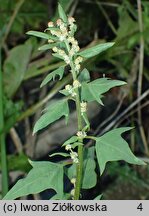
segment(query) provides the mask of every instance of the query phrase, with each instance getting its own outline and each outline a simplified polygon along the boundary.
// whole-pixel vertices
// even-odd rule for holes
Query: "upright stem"
[[[83,163],[83,145],[79,145],[78,148],[78,155],[79,163],[77,164],[76,177],[75,193],[74,198],[76,200],[78,200],[80,196],[81,185],[82,183],[82,179]],[[81,131],[83,127],[82,124],[81,110],[80,105],[80,98],[78,88],[76,92],[77,93],[76,100],[76,108],[77,112],[78,124],[78,131]]]
[[[77,164],[76,175],[76,182],[75,189],[74,200],[78,200],[80,196],[80,193],[82,181],[83,162],[83,145],[79,145],[78,148],[78,155],[79,163]],[[81,111],[80,100],[80,96],[78,88],[76,90],[76,102],[75,100],[76,106],[77,115],[78,125],[78,131],[81,131],[83,129],[82,120]],[[77,75],[75,69],[74,70],[74,65],[73,61],[71,61],[70,66],[71,66],[71,70],[73,78],[73,80],[77,79]]]
[[[0,135],[0,142],[1,154],[1,158],[2,174],[2,197],[5,196],[5,195],[8,191],[8,175],[7,168],[6,153],[5,136],[5,134],[3,133],[1,134]],[[1,62],[1,49],[0,51],[0,131],[3,130],[4,125],[4,121],[3,106],[3,98],[2,79]]]
[[[79,145],[78,148],[78,155],[79,163],[77,164],[76,173],[76,180],[75,189],[74,200],[79,200],[81,187],[82,181],[83,164],[83,145]],[[76,98],[75,102],[76,104],[76,108],[78,124],[78,131],[82,131],[83,127],[82,123],[81,108],[80,101],[81,103],[80,97],[79,90],[77,87],[76,92]],[[71,58],[70,63],[71,71],[73,79],[74,82],[77,78],[77,72],[76,74],[74,63],[72,59]],[[65,43],[68,53],[70,52],[70,48],[69,44],[66,39],[65,42]]]

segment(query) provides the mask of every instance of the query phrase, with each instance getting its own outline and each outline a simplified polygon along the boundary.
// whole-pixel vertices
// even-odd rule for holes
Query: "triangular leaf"
[[[46,113],[43,114],[36,123],[33,130],[33,134],[49,125],[63,116],[67,117],[66,118],[66,122],[68,120],[69,112],[69,108],[67,100],[61,100],[57,102],[56,102],[51,105],[46,109]]]
[[[99,78],[101,79],[97,79],[89,83],[85,83],[87,82],[82,83],[82,89],[81,96],[82,100],[89,101],[87,102],[93,101],[95,100],[101,104],[103,104],[101,100],[102,94],[106,92],[113,87],[118,86],[120,86],[126,84],[126,82],[117,80],[113,80],[106,78]]]
[[[40,87],[42,87],[52,80],[53,79],[54,80],[57,74],[59,76],[59,80],[61,80],[63,76],[64,72],[64,70],[65,66],[62,66],[60,67],[49,74],[48,74],[42,82]]]
[[[106,163],[109,161],[116,161],[123,160],[129,163],[134,164],[141,165],[145,165],[145,163],[141,160],[136,157],[131,151],[129,147],[127,142],[121,137],[121,134],[131,129],[130,127],[123,127],[125,128],[120,128],[114,129],[100,137],[96,138],[96,153],[100,169],[100,173],[102,174],[105,168]]]
[[[67,18],[66,14],[64,10],[60,4],[58,4],[58,10],[59,16],[66,24],[67,22]]]
[[[34,36],[45,39],[50,39],[50,36],[47,34],[42,32],[36,31],[29,31],[25,34]]]
[[[52,188],[53,189],[61,196],[63,195],[63,167],[62,165],[50,162],[31,162],[31,164],[33,167],[30,171],[26,177],[18,181],[13,187],[6,195],[3,199],[6,200],[12,200],[22,196],[39,193],[44,190]]]
[[[79,55],[85,58],[90,58],[97,55],[113,46],[114,44],[113,42],[109,42],[107,43],[99,44],[90,48],[88,48],[78,53],[78,55]]]

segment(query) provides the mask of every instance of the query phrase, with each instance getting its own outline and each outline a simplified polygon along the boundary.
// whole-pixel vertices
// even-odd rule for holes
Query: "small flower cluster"
[[[81,85],[79,81],[78,80],[74,80],[73,82],[73,86],[68,84],[68,85],[65,86],[65,90],[70,94],[73,96],[71,97],[75,97],[77,95],[75,91],[75,89],[80,87]]]
[[[81,66],[80,64],[83,60],[82,56],[76,57],[73,56],[80,50],[79,44],[78,46],[78,41],[74,38],[74,34],[76,30],[75,19],[72,17],[68,17],[68,23],[63,22],[62,19],[58,19],[55,25],[53,22],[49,22],[48,25],[51,35],[56,36],[57,40],[58,41],[67,43],[68,47],[67,48],[67,53],[62,49],[55,47],[52,48],[53,52],[54,52],[63,58],[66,63],[67,64],[69,65],[70,64],[73,57],[75,58],[74,63],[74,67],[75,71],[79,71]],[[50,39],[48,41],[49,43],[53,43],[55,41]]]
[[[68,84],[68,85],[65,86],[65,90],[73,97],[75,97],[77,95],[76,92],[75,92],[73,87],[72,86]]]
[[[50,31],[52,35],[58,37],[58,38],[60,41],[64,41],[68,35],[67,27],[66,26],[62,21],[63,20],[59,19],[56,21],[56,26],[54,26],[54,23],[53,22],[49,22],[48,25],[49,29],[50,28],[52,29]],[[59,27],[59,29],[54,30],[51,28],[55,28],[53,27]]]
[[[54,48],[52,49],[54,53],[55,52],[56,53],[63,58],[66,63],[66,64],[70,64],[70,58],[69,57],[64,50],[61,49],[56,47],[52,47]]]
[[[74,199],[75,191],[75,189],[72,189],[70,193],[72,197],[72,199]]]
[[[70,144],[69,144],[65,146],[66,151],[70,151],[70,156],[74,163],[79,163],[78,154],[72,150],[72,148]]]
[[[81,112],[82,114],[86,112],[87,110],[87,103],[85,102],[81,102],[80,104],[81,108]]]
[[[73,23],[75,23],[75,19],[72,17],[68,17],[68,21],[69,27],[70,31],[69,29],[69,33],[71,36],[74,32],[75,28],[75,24]]]
[[[83,60],[84,59],[80,56],[76,58],[74,62],[75,64],[75,70],[78,71],[80,70],[81,66],[80,64]]]
[[[71,182],[74,186],[74,187],[71,191],[70,193],[73,199],[75,192],[75,188],[76,182],[76,178],[72,178],[71,181]]]
[[[77,136],[81,139],[85,138],[87,135],[85,131],[78,131],[77,134]]]
[[[78,80],[74,80],[73,83],[73,88],[77,88],[81,87],[81,85],[79,81]]]
[[[69,43],[71,48],[69,52],[69,56],[71,57],[75,55],[74,54],[78,52],[80,49],[79,45],[78,47],[78,42],[79,41],[75,40],[75,38],[71,36],[69,36],[67,40],[68,40]]]

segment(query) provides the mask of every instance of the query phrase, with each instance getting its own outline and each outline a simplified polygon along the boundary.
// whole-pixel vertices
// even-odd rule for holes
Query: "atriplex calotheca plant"
[[[113,87],[126,84],[125,82],[117,80],[113,80],[106,78],[102,78],[90,81],[89,71],[85,68],[81,71],[81,64],[83,60],[90,58],[100,53],[113,46],[115,43],[103,43],[81,51],[79,47],[78,42],[74,37],[77,28],[73,17],[67,17],[60,4],[58,8],[60,18],[55,23],[51,22],[48,23],[48,27],[45,31],[45,33],[34,31],[30,31],[26,34],[46,39],[47,39],[49,43],[39,48],[42,50],[52,49],[53,53],[52,55],[65,61],[63,65],[46,76],[41,85],[41,87],[48,83],[58,75],[60,80],[62,79],[66,66],[72,76],[72,84],[66,85],[64,89],[59,92],[63,95],[62,99],[46,108],[43,115],[39,119],[35,125],[33,132],[34,133],[44,128],[64,116],[65,116],[67,123],[69,116],[69,107],[68,103],[70,100],[74,101],[76,106],[78,126],[76,135],[67,140],[62,146],[65,150],[65,152],[56,153],[50,156],[60,155],[70,160],[65,160],[58,163],[54,163],[46,161],[42,162],[30,161],[32,168],[26,177],[18,181],[14,187],[8,192],[4,199],[15,199],[25,195],[38,193],[46,189],[55,189],[56,195],[51,199],[79,199],[81,196],[81,189],[88,189],[95,186],[97,177],[95,170],[95,152],[100,170],[101,176],[108,161],[113,161],[124,160],[129,163],[141,165],[145,163],[134,156],[125,140],[121,136],[121,134],[132,129],[129,127],[118,128],[110,131],[99,137],[88,136],[88,132],[90,129],[90,124],[87,115],[87,111],[88,103],[95,101],[102,105],[102,94],[106,92]],[[68,176],[73,186],[72,190],[68,193],[64,193],[63,184],[64,174]],[[84,139],[93,139],[95,142],[95,147],[84,148]]]

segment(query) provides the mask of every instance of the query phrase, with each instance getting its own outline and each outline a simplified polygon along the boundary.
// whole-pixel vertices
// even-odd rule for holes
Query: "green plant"
[[[68,102],[73,101],[76,106],[78,124],[77,133],[65,142],[62,146],[66,150],[49,156],[52,157],[59,155],[66,158],[59,163],[55,163],[44,161],[40,162],[34,161],[30,161],[32,168],[27,176],[23,179],[19,180],[16,184],[7,194],[3,199],[15,199],[21,196],[38,193],[46,189],[51,188],[56,191],[56,195],[51,199],[80,199],[81,188],[88,189],[93,187],[96,185],[97,177],[95,170],[96,165],[95,158],[95,152],[97,157],[97,161],[100,168],[100,175],[102,175],[108,161],[113,161],[124,160],[129,163],[141,165],[144,165],[145,163],[133,155],[127,143],[121,136],[121,134],[132,129],[129,127],[118,128],[110,131],[99,137],[89,136],[90,124],[87,115],[87,104],[93,101],[97,101],[101,105],[103,105],[102,99],[102,95],[115,86],[125,85],[125,82],[117,80],[112,80],[108,78],[102,78],[91,81],[89,72],[86,68],[82,69],[81,66],[81,62],[86,59],[93,57],[108,49],[114,45],[114,43],[109,43],[99,44],[81,51],[77,41],[74,37],[77,27],[73,17],[67,17],[61,5],[59,4],[58,9],[60,18],[56,22],[56,24],[49,22],[48,27],[44,32],[30,31],[26,34],[46,39],[49,42],[38,49],[42,50],[53,49],[53,56],[61,59],[65,62],[63,65],[49,74],[47,76],[42,82],[41,87],[48,83],[57,76],[58,76],[61,80],[65,73],[65,68],[72,76],[72,85],[66,85],[64,89],[59,92],[63,95],[59,101],[45,108],[43,115],[38,120],[34,127],[33,133],[38,132],[63,116],[65,117],[67,124],[69,117],[69,106]],[[67,175],[74,187],[69,193],[65,193],[63,186],[64,173]],[[89,139],[95,140],[95,147],[85,148],[84,142]]]

